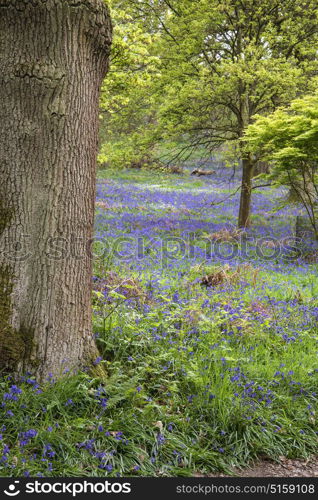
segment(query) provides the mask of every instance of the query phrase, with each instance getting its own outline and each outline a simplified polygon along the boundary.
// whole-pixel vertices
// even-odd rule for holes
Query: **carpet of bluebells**
[[[213,177],[199,178],[187,174],[178,175],[138,171],[100,172],[97,188],[95,259],[93,290],[94,333],[101,355],[95,361],[96,368],[104,367],[107,377],[87,372],[72,374],[65,362],[64,377],[57,381],[50,376],[45,385],[39,386],[30,373],[18,381],[7,378],[0,382],[2,398],[0,428],[0,476],[130,476],[190,476],[198,472],[230,471],[233,466],[243,467],[256,457],[306,457],[317,453],[318,429],[316,420],[318,389],[318,295],[317,263],[294,241],[295,219],[301,209],[283,203],[285,193],[271,188],[255,189],[253,195],[251,229],[242,233],[235,229],[240,193],[230,196],[238,184],[238,177],[223,169]]]

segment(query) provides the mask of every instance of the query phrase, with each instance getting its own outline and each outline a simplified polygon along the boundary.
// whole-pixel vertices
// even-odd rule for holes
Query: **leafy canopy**
[[[115,36],[110,77],[105,82],[103,103],[108,116],[107,135],[108,143],[104,150],[104,160],[121,164],[129,163],[132,156],[163,153],[161,145],[177,150],[176,156],[182,160],[190,153],[202,147],[208,154],[222,145],[231,143],[239,149],[244,131],[257,114],[266,114],[289,102],[298,95],[310,91],[310,79],[317,69],[316,46],[318,39],[318,6],[315,0],[290,0],[275,2],[271,0],[177,0],[125,1],[112,0],[111,4],[115,27]]]
[[[258,117],[255,123],[249,126],[245,137],[247,149],[261,155],[271,162],[272,167],[270,173],[267,177],[276,185],[287,185],[296,193],[298,201],[303,205],[315,230],[318,230],[317,208],[318,192],[318,92],[301,98],[294,100],[289,107],[276,110],[273,114],[265,117]]]

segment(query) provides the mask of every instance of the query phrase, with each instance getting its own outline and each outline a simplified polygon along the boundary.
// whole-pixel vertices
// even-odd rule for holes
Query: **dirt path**
[[[268,460],[264,460],[256,462],[248,468],[242,470],[238,469],[233,469],[233,476],[244,477],[318,477],[318,457],[313,457],[307,460],[288,459],[282,457],[279,463]],[[231,477],[224,474],[218,474],[216,475],[210,475],[207,477]]]

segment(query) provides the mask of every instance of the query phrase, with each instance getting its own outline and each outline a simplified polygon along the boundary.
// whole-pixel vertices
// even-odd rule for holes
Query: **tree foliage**
[[[276,185],[289,186],[297,201],[303,205],[309,217],[315,231],[318,237],[317,215],[318,187],[318,92],[300,99],[293,100],[289,108],[279,109],[269,116],[258,118],[255,123],[248,128],[246,135],[247,148],[253,150],[256,154],[260,154],[272,163],[271,173],[266,176]]]
[[[242,140],[245,130],[257,115],[270,113],[310,90],[311,80],[317,71],[318,7],[315,0],[287,0],[283,2],[270,0],[147,0],[132,0],[124,2],[113,0],[112,4],[115,32],[111,77],[104,88],[105,108],[110,118],[106,130],[107,139],[101,159],[115,166],[126,166],[142,158],[157,157],[168,162],[183,161],[200,150],[208,157],[216,150],[230,151],[243,162],[242,202],[248,197],[245,210],[249,211],[250,197],[254,163],[244,149]],[[248,224],[248,214],[244,214],[241,225]]]
[[[143,144],[144,131],[149,125],[155,107],[151,93],[151,86],[159,71],[159,59],[156,53],[155,48],[159,35],[156,30],[152,29],[150,19],[138,10],[134,2],[113,0],[109,2],[114,26],[114,36],[109,76],[103,83],[101,105],[103,113],[102,118],[102,136],[103,146],[100,158],[100,162],[106,162],[115,167],[125,167],[139,161],[145,154],[149,155],[148,144]]]

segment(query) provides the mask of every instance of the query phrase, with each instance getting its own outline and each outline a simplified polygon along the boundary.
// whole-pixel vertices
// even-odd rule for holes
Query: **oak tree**
[[[100,87],[107,70],[111,40],[111,25],[107,5],[101,0],[1,0],[0,7],[0,234],[1,239],[0,270],[0,370],[16,373],[31,372],[42,380],[50,373],[57,375],[64,370],[86,365],[97,356],[91,328],[91,255],[89,242],[93,233],[95,189],[95,168],[98,140],[98,108]]]

